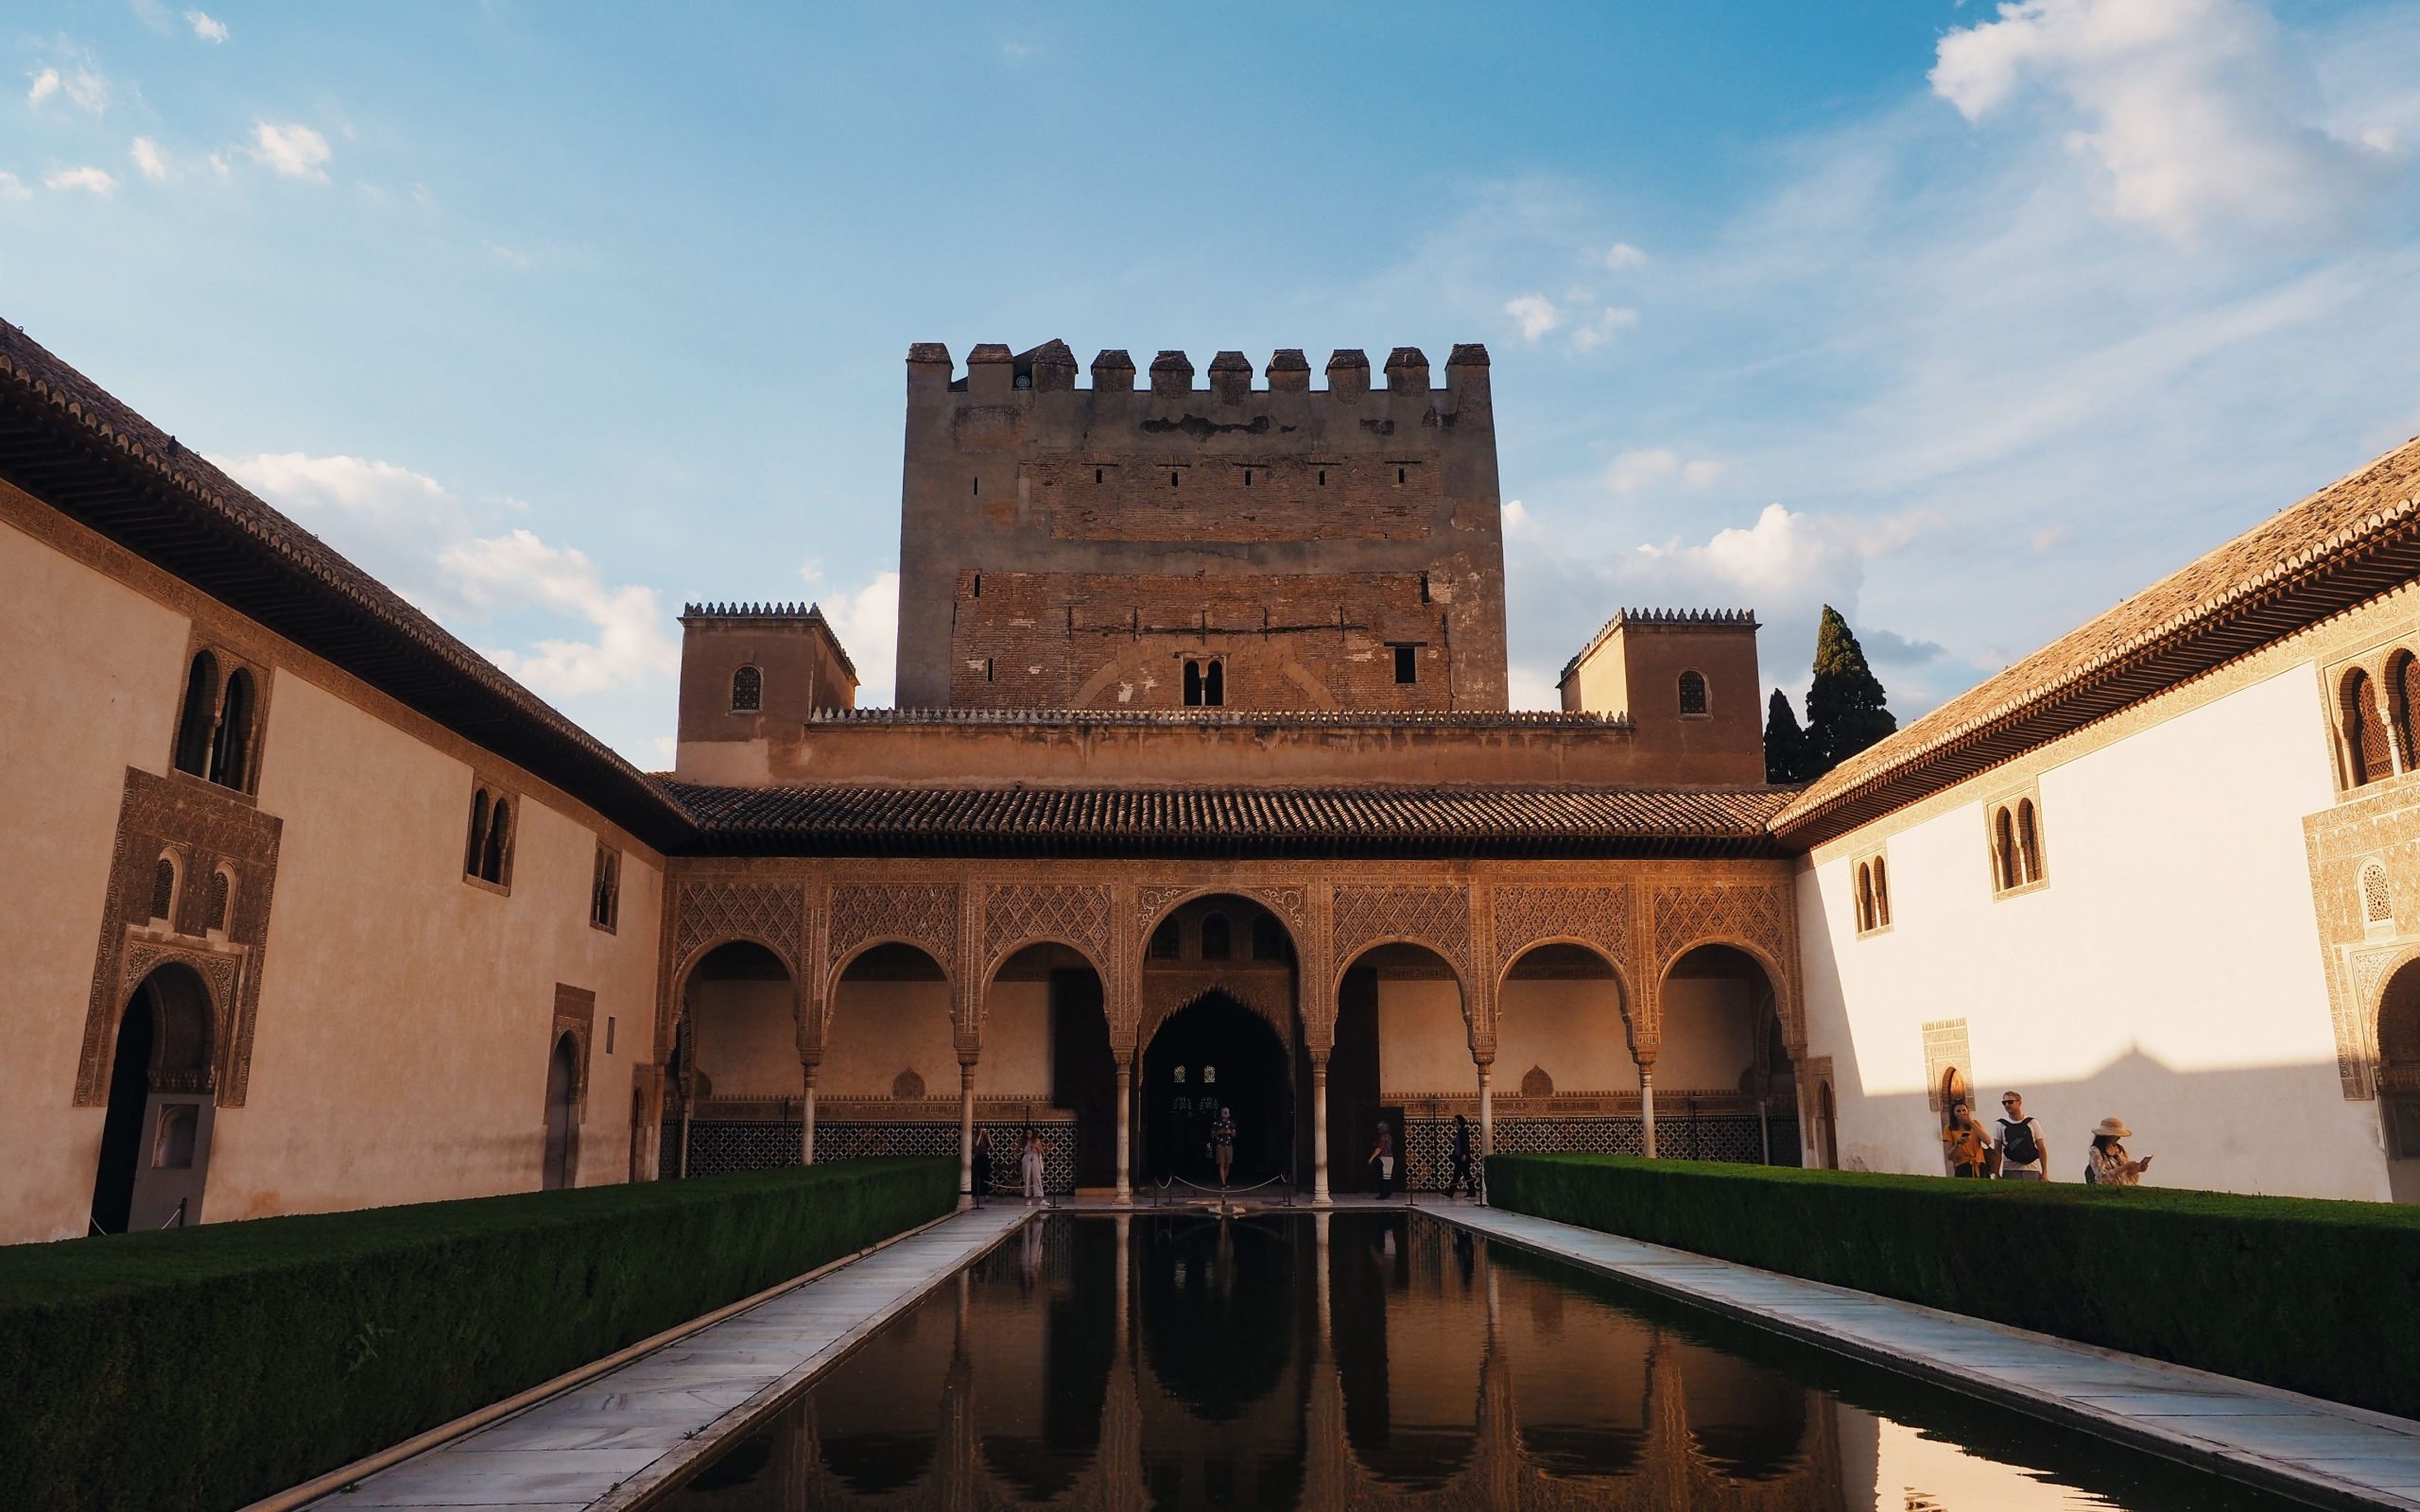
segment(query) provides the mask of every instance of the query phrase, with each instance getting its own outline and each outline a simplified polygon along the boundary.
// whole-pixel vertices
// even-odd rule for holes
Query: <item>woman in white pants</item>
[[[1021,1159],[1021,1166],[1025,1197],[1029,1201],[1044,1200],[1044,1150],[1038,1132],[1028,1128]]]

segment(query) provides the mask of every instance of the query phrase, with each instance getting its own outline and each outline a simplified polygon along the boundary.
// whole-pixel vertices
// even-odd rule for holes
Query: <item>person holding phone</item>
[[[2146,1156],[2138,1160],[2131,1159],[2121,1141],[2132,1136],[2132,1131],[2118,1117],[2104,1118],[2096,1128],[2084,1173],[2084,1179],[2088,1184],[2122,1187],[2135,1186],[2153,1158]]]

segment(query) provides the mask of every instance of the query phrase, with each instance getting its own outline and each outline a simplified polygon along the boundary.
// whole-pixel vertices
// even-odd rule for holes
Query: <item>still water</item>
[[[1916,1512],[2083,1507],[2233,1509],[2289,1505],[2230,1484],[1699,1313],[1416,1214],[1364,1212],[1219,1220],[1206,1216],[1051,1217],[1028,1228],[878,1332],[764,1431],[735,1445],[666,1504],[691,1512],[793,1512],[804,1508],[1082,1507],[1721,1508],[1728,1512]]]

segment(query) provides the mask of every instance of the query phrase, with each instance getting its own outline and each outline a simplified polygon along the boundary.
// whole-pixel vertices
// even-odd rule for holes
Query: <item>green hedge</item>
[[[2118,1191],[2071,1184],[2008,1183],[1599,1156],[1496,1156],[1488,1162],[1489,1196],[1495,1206],[2417,1418],[2420,1412],[2420,1209],[2376,1203],[2254,1196],[2146,1188]]]
[[[285,1488],[943,1213],[955,1205],[958,1165],[951,1160],[890,1160],[213,1225],[180,1230],[0,1248],[0,1503],[43,1507],[227,1509]]]

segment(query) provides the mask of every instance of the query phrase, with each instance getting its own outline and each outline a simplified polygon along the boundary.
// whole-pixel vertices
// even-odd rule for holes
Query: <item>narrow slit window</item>
[[[1188,660],[1184,663],[1183,681],[1183,701],[1186,707],[1199,707],[1202,702],[1202,673],[1200,662]]]
[[[1204,668],[1202,681],[1204,705],[1215,707],[1224,705],[1223,662],[1214,660]]]
[[[1394,680],[1398,685],[1414,684],[1417,680],[1417,655],[1415,646],[1408,644],[1393,646],[1393,662]]]
[[[1104,482],[1104,470],[1097,468],[1095,471],[1095,481],[1098,486]]]
[[[1397,481],[1398,485],[1404,484],[1407,480],[1407,470],[1399,467],[1397,470]]]
[[[1427,573],[1422,573],[1419,581],[1419,599],[1422,604],[1426,605],[1432,603],[1430,576]]]

